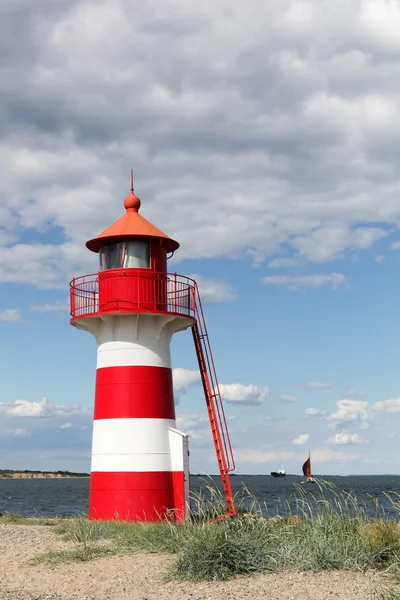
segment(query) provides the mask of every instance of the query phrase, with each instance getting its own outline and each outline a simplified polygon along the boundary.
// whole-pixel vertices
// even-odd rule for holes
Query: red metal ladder
[[[200,297],[196,285],[196,321],[192,328],[192,333],[196,351],[206,402],[215,450],[228,512],[223,516],[232,516],[237,513],[233,495],[229,473],[235,469],[235,464],[222,399],[220,392],[208,334]]]

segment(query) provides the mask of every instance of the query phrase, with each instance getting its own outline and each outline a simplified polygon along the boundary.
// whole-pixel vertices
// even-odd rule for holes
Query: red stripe
[[[185,514],[185,501],[184,484],[185,480],[183,470],[178,472],[173,472],[172,475],[173,479],[174,495],[174,501],[176,512],[176,521],[183,521]]]
[[[98,520],[156,521],[170,517],[182,521],[184,507],[180,491],[182,487],[183,472],[142,472],[138,473],[126,472],[92,472],[90,480],[89,519]]]
[[[96,385],[94,415],[94,419],[129,418],[154,418],[175,419],[175,414],[172,377],[172,370],[169,368],[149,366],[125,366],[123,367],[108,367],[98,369],[96,375]]]

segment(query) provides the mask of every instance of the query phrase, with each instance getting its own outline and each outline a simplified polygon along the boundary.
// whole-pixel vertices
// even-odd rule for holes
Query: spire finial
[[[132,168],[130,171],[131,186],[130,187],[130,194],[126,198],[124,202],[124,206],[127,211],[134,212],[138,212],[141,205],[141,201],[134,193],[134,172]]]

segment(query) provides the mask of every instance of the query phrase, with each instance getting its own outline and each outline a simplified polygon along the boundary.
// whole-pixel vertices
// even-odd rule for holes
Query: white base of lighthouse
[[[189,486],[188,437],[176,429],[170,353],[170,343],[173,333],[186,329],[194,323],[191,319],[174,315],[128,314],[92,316],[73,323],[78,327],[90,331],[96,338],[98,346],[89,509],[89,518],[155,521],[171,515],[182,521],[188,502]]]

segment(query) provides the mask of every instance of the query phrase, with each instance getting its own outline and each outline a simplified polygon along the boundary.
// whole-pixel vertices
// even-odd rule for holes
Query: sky
[[[135,191],[142,201],[141,214],[182,245],[168,264],[170,271],[197,277],[234,450],[237,473],[267,473],[282,466],[298,475],[310,449],[314,474],[399,473],[400,378],[400,303],[398,298],[400,263],[400,4],[397,0],[267,0],[139,1],[119,0],[2,0],[0,14],[0,468],[89,470],[96,353],[95,339],[69,325],[68,291],[70,278],[97,271],[97,258],[84,244],[123,214],[123,201],[129,190],[129,169],[135,170]],[[217,469],[192,339],[189,331],[174,335],[172,350],[178,428],[191,435],[191,470],[195,473],[217,473]]]

